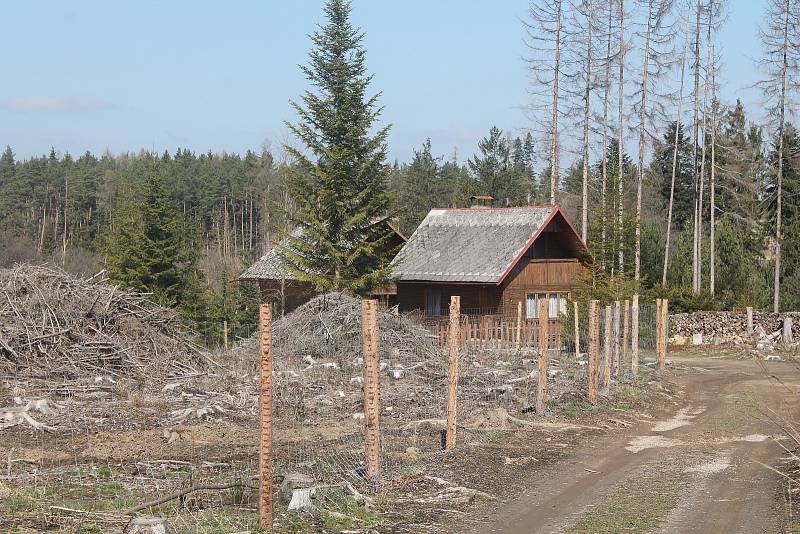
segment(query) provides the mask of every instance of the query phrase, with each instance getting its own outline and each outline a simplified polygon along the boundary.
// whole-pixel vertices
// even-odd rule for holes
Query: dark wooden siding
[[[450,296],[461,295],[461,306],[463,311],[495,308],[500,305],[501,289],[494,284],[459,284],[424,282],[420,283],[414,282],[397,282],[398,305],[401,311],[425,310],[425,296],[426,290],[439,291],[441,296],[441,311],[445,312],[449,307]]]
[[[285,305],[284,313],[289,313],[312,298],[315,294],[310,283],[293,280],[288,280],[283,283],[277,280],[259,280],[259,286],[262,302],[273,304],[273,309],[279,314],[282,306]]]
[[[522,301],[524,310],[527,295],[531,293],[568,293],[580,285],[580,278],[586,269],[576,255],[574,242],[570,241],[570,236],[574,235],[566,220],[559,216],[553,219],[544,229],[535,241],[519,259],[500,285],[433,282],[397,282],[398,301],[401,311],[425,310],[425,298],[426,290],[440,291],[442,312],[446,311],[451,295],[461,295],[462,312],[476,314],[497,314],[516,317],[518,303]]]
[[[517,302],[523,302],[523,306],[528,293],[554,293],[569,292],[579,286],[580,277],[584,270],[583,265],[576,259],[561,259],[559,260],[531,260],[518,263],[505,280],[502,286],[502,306],[508,310],[516,310]]]

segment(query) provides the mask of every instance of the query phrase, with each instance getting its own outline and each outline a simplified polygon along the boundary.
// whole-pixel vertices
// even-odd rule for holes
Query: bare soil
[[[768,377],[755,362],[706,358],[676,359],[686,369],[674,375],[678,390],[672,408],[661,413],[657,421],[644,419],[622,433],[595,436],[545,468],[526,470],[511,495],[498,504],[475,509],[471,518],[451,527],[453,531],[525,533],[544,532],[635,532],[772,533],[785,531],[786,523],[779,476],[762,465],[775,465],[785,453],[774,440],[781,438],[759,412],[760,405],[796,414],[800,405],[796,393],[800,380],[794,367],[781,362],[768,363]]]
[[[498,409],[464,414],[460,420],[457,450],[445,453],[432,450],[439,431],[422,427],[417,432],[426,435],[421,451],[396,452],[390,460],[403,467],[389,474],[369,509],[335,497],[318,504],[337,514],[293,513],[277,508],[278,532],[596,532],[780,532],[786,529],[783,490],[777,475],[760,464],[776,465],[783,451],[772,438],[780,438],[757,410],[763,405],[796,414],[799,406],[795,393],[800,382],[795,368],[783,362],[767,362],[770,379],[756,362],[715,358],[714,352],[680,354],[665,373],[645,373],[639,381],[625,383],[593,408],[582,395],[565,394],[550,403],[547,419]],[[193,421],[171,426],[163,424],[172,407],[161,400],[111,394],[99,397],[72,423],[73,431],[42,432],[23,426],[6,429],[0,440],[0,532],[120,532],[128,520],[120,512],[192,481],[213,483],[240,480],[243,486],[232,490],[205,492],[190,502],[173,501],[145,512],[169,517],[180,532],[257,532],[256,495],[249,480],[257,464],[257,429],[252,419]],[[275,437],[283,445],[335,438],[353,429],[310,425],[308,435],[280,434]],[[0,405],[8,405],[17,391],[0,389]],[[453,499],[452,488],[465,488]]]

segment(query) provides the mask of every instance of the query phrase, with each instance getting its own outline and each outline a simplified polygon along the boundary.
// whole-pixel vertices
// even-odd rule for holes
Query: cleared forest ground
[[[188,499],[175,499],[141,513],[168,517],[180,532],[211,532],[258,531],[255,483],[248,480],[257,460],[257,426],[251,421],[211,421],[181,425],[175,437],[161,422],[170,415],[171,405],[151,398],[109,398],[102,394],[87,404],[81,418],[93,418],[106,427],[116,420],[124,430],[85,429],[73,432],[43,432],[20,426],[3,430],[0,457],[5,459],[0,484],[0,531],[120,532],[129,519],[122,512],[164,494],[178,482],[241,483],[229,489],[203,491]],[[277,521],[280,532],[356,531],[401,532],[438,531],[472,516],[482,503],[494,506],[519,484],[521,477],[561,461],[575,450],[635,423],[635,418],[650,418],[650,410],[671,396],[668,388],[648,397],[638,388],[628,387],[601,409],[568,402],[552,406],[551,428],[532,429],[508,424],[502,411],[476,442],[451,452],[419,453],[399,475],[389,477],[368,508],[354,501],[341,500],[338,510],[327,500],[330,515],[278,512]],[[449,498],[442,497],[453,486],[478,491]],[[9,389],[0,391],[2,405],[13,402]],[[54,415],[40,417],[49,423]]]
[[[277,512],[278,532],[431,532],[472,530],[476,532],[778,532],[785,526],[780,478],[757,462],[775,466],[783,451],[771,440],[777,430],[765,422],[758,409],[759,403],[794,411],[798,404],[752,361],[708,358],[714,351],[676,358],[672,368],[643,387],[627,386],[600,408],[565,400],[551,405],[551,427],[527,428],[503,422],[502,412],[480,439],[449,453],[419,453],[402,472],[389,478],[367,507],[351,499],[327,499],[328,514]],[[258,532],[255,483],[248,479],[257,457],[257,426],[247,419],[184,423],[172,434],[161,424],[172,408],[162,400],[96,393],[96,401],[82,401],[84,421],[96,418],[99,427],[127,422],[128,430],[83,429],[75,432],[43,432],[20,426],[3,430],[0,457],[6,460],[0,484],[0,531],[121,532],[129,518],[121,512],[165,494],[178,482],[239,483],[229,489],[201,491],[186,500],[175,499],[141,512],[168,517],[180,532]],[[791,388],[800,384],[792,366],[782,362],[768,362],[769,371]],[[14,400],[7,385],[0,392],[3,406]],[[445,497],[450,487],[477,491]],[[53,415],[41,419],[51,423]]]
[[[585,400],[585,373],[574,356],[564,354],[552,357],[547,417],[532,415],[526,407],[534,361],[529,354],[487,349],[465,355],[457,448],[445,453],[439,447],[445,358],[422,327],[404,317],[388,314],[382,318],[386,367],[382,383],[384,406],[384,484],[375,492],[363,485],[363,444],[358,363],[350,363],[359,350],[358,302],[335,296],[316,301],[300,312],[275,323],[277,397],[275,415],[276,485],[293,473],[311,474],[316,493],[312,509],[290,512],[280,497],[275,519],[277,532],[354,532],[529,531],[613,532],[686,531],[709,520],[734,530],[742,525],[771,531],[782,526],[782,493],[776,474],[760,464],[777,465],[782,451],[771,438],[778,431],[766,422],[759,409],[769,407],[795,418],[798,370],[789,363],[747,361],[736,350],[696,349],[674,352],[666,372],[652,372],[652,360],[644,359],[639,378],[621,377],[595,407]],[[52,270],[17,270],[4,272],[3,367],[0,390],[0,532],[121,532],[134,515],[166,516],[179,532],[257,532],[258,392],[255,340],[213,356],[186,341],[172,313],[96,280],[76,280]],[[175,350],[181,355],[171,366],[158,363]],[[56,314],[59,305],[70,312]]]
[[[475,532],[568,532],[572,533],[605,532],[783,532],[797,527],[787,516],[786,486],[781,476],[764,466],[775,466],[787,453],[775,440],[791,448],[791,442],[760,413],[765,407],[796,416],[800,405],[794,392],[800,383],[795,367],[786,363],[768,362],[768,375],[757,362],[717,358],[718,353],[711,349],[704,354],[697,351],[675,359],[681,370],[675,374],[675,402],[654,420],[642,418],[628,430],[584,444],[544,470],[530,472],[518,494],[488,512],[470,526]]]

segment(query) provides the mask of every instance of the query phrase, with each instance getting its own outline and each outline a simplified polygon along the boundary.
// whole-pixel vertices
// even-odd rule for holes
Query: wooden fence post
[[[753,307],[746,307],[746,330],[745,337],[750,338],[753,333]]]
[[[273,454],[272,445],[272,435],[273,387],[272,372],[273,368],[272,357],[272,316],[270,304],[261,304],[259,313],[260,319],[260,394],[259,398],[260,416],[259,472],[260,476],[259,493],[259,515],[262,526],[272,529],[272,485],[273,475],[272,458]]]
[[[660,339],[660,331],[661,309],[661,299],[656,297],[655,302],[655,317],[656,321],[655,328],[656,329],[655,336],[656,343],[655,344],[656,348],[656,352],[658,352],[659,346],[658,340]]]
[[[549,302],[543,299],[538,302],[539,340],[539,345],[540,353],[538,363],[537,395],[536,398],[536,410],[537,414],[542,414],[545,412],[547,392],[548,370],[549,306]]]
[[[574,332],[575,352],[575,356],[577,360],[580,355],[580,341],[579,318],[579,305],[577,301],[573,301],[574,315]]]
[[[662,299],[662,350],[665,363],[665,359],[668,346],[669,332],[669,324],[668,317],[669,303],[668,299]]]
[[[610,392],[612,349],[611,343],[612,317],[612,306],[607,304],[605,308],[604,335],[604,351],[603,374],[603,388],[606,393]]]
[[[662,343],[663,337],[663,327],[662,325],[663,317],[662,313],[663,299],[656,299],[656,335],[655,343],[657,360],[659,369],[664,369],[664,359]]]
[[[616,300],[614,305],[613,326],[612,330],[614,354],[613,369],[613,373],[615,377],[619,377],[620,373],[620,320],[621,304],[619,300]]]
[[[523,305],[521,300],[517,306],[517,314],[516,337],[516,347],[518,351],[521,347],[522,339],[522,332],[523,310]]]
[[[458,372],[459,345],[460,333],[460,296],[451,296],[450,308],[449,373],[447,411],[446,450],[455,448],[456,432]]]
[[[792,317],[788,315],[784,315],[782,325],[782,341],[785,349],[790,350],[793,346],[792,323]]]
[[[365,448],[367,477],[376,483],[380,482],[380,453],[381,449],[380,438],[379,361],[379,339],[377,319],[378,301],[365,298],[362,302],[363,375],[365,426]]]
[[[622,359],[621,366],[624,367],[628,360],[628,352],[630,316],[630,300],[624,300],[623,305],[624,309],[623,314],[622,339]]]
[[[600,337],[599,333],[600,313],[600,305],[598,300],[592,300],[589,302],[588,317],[588,333],[589,337],[587,370],[588,374],[588,380],[589,398],[592,403],[596,403],[598,398],[597,381]]]
[[[635,376],[638,372],[639,360],[639,295],[635,293],[632,297],[631,314],[631,332],[630,336],[631,342],[631,371]]]

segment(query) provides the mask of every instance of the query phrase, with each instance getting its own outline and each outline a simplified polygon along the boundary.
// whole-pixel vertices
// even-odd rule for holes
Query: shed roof
[[[275,246],[266,253],[240,275],[239,280],[295,280],[296,278],[294,274],[286,268],[285,261],[279,253],[279,247]],[[296,230],[293,233],[296,237],[300,235],[302,231]]]
[[[503,208],[433,209],[425,218],[393,261],[395,275],[401,281],[492,283],[500,284],[511,269],[534,242],[543,229],[556,217],[563,217],[570,244],[578,258],[586,251],[585,246],[559,207],[550,205]]]
[[[295,275],[286,267],[286,261],[280,253],[280,246],[274,246],[240,275],[239,280],[251,281],[266,280],[282,280],[289,281],[297,279]],[[400,231],[393,221],[385,219],[375,219],[371,224],[386,224],[403,242],[407,239]],[[294,229],[290,234],[294,237],[301,237],[303,234],[303,229],[299,227]],[[283,244],[287,243],[285,239],[281,243]]]

